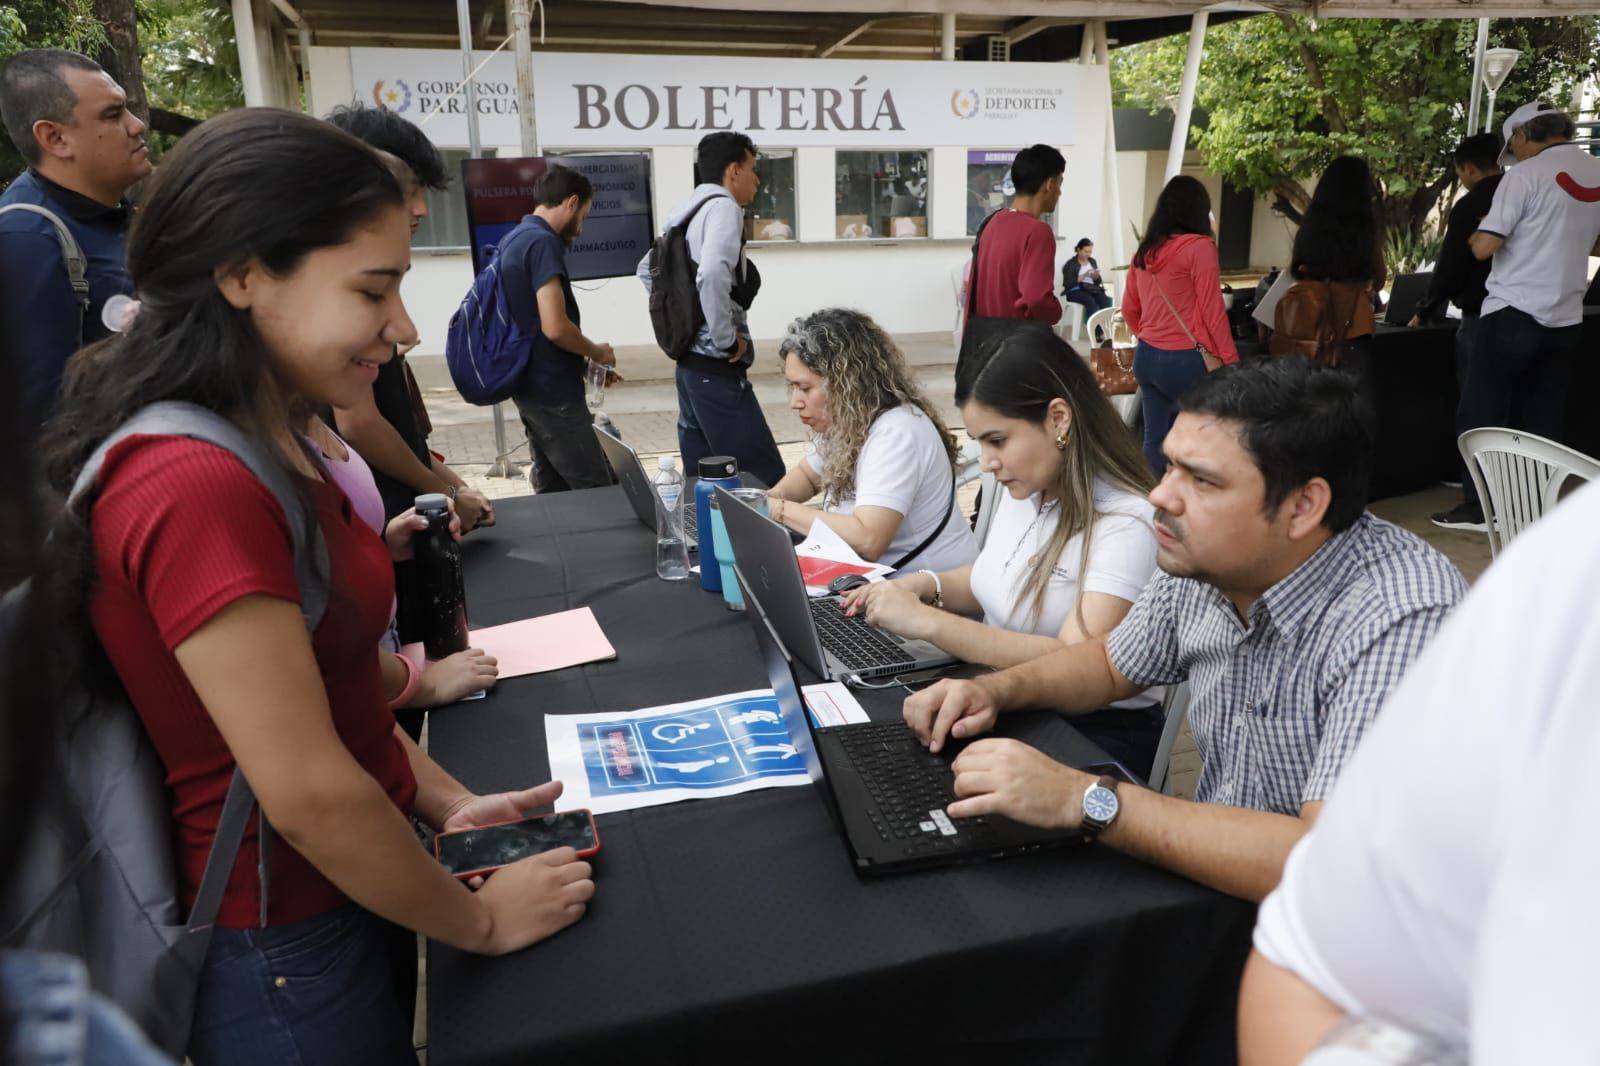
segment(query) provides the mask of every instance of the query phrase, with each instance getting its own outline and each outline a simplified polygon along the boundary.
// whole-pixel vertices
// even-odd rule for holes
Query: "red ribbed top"
[[[227,604],[250,594],[264,594],[299,603],[290,536],[284,513],[271,493],[232,454],[208,444],[181,438],[141,435],[116,446],[106,458],[91,521],[99,583],[90,604],[93,627],[138,711],[167,770],[186,907],[193,903],[235,763],[227,747],[172,651]],[[400,810],[409,812],[417,788],[403,748],[393,734],[394,719],[383,693],[377,645],[387,626],[394,578],[386,544],[354,514],[338,487],[318,482],[310,487],[331,563],[332,596],[312,642],[337,732],[358,763],[382,785]],[[346,902],[346,897],[286,843],[277,838],[271,856],[270,924],[282,924],[313,917]],[[219,913],[219,925],[236,928],[255,926],[260,918],[256,836],[253,818]]]

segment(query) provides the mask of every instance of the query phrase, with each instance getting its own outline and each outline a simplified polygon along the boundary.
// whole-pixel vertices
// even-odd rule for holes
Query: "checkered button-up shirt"
[[[1466,590],[1461,576],[1445,557],[1412,534],[1366,513],[1350,528],[1332,537],[1308,560],[1260,597],[1243,623],[1232,604],[1215,586],[1159,572],[1108,641],[1109,660],[1122,675],[1139,687],[1190,681],[1192,692],[1188,721],[1202,762],[1196,800],[1295,815],[1305,803],[1324,800],[1381,704]]]

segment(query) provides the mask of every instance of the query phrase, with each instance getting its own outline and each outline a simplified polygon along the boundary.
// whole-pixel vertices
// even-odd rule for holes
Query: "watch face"
[[[1084,814],[1087,820],[1103,824],[1109,823],[1116,815],[1119,809],[1118,799],[1114,792],[1103,787],[1094,787],[1087,791],[1083,802]]]

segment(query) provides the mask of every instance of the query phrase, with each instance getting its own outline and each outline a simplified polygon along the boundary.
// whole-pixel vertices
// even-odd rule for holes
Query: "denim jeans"
[[[1066,291],[1065,298],[1068,302],[1078,304],[1084,308],[1085,318],[1098,311],[1112,306],[1112,298],[1103,291],[1089,290],[1075,287]]]
[[[532,462],[531,481],[537,494],[613,485],[612,475],[603,451],[593,432],[593,416],[584,402],[558,406],[538,405],[517,395],[515,402],[528,435]]]
[[[737,459],[740,471],[751,473],[770,487],[776,485],[785,473],[785,466],[751,385],[746,379],[709,374],[679,366],[676,371],[679,414],[677,425],[682,461],[687,476],[696,476],[699,459],[714,455],[728,455]]]
[[[1513,308],[1504,308],[1479,317],[1470,338],[1471,351],[1457,414],[1457,434],[1479,427],[1501,427],[1525,431],[1559,441],[1564,440],[1567,393],[1576,356],[1581,343],[1581,325],[1548,328],[1523,311]],[[1469,503],[1478,502],[1470,477],[1463,482],[1464,499]]]
[[[201,976],[188,1055],[197,1066],[398,1066],[416,1063],[409,1028],[392,984],[392,938],[389,924],[352,903],[308,920],[262,929],[215,929]]]
[[[1148,464],[1157,478],[1164,476],[1167,465],[1161,446],[1177,414],[1177,401],[1190,389],[1205,377],[1206,367],[1198,350],[1193,348],[1174,351],[1157,348],[1141,340],[1137,346],[1133,368],[1134,377],[1140,386],[1144,427],[1143,449]]]

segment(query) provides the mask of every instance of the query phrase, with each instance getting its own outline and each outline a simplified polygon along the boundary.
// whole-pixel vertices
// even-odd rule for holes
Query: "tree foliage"
[[[1465,132],[1476,24],[1473,20],[1317,20],[1278,14],[1241,20],[1208,31],[1195,104],[1209,114],[1209,126],[1191,131],[1191,141],[1208,167],[1232,183],[1260,194],[1272,192],[1293,209],[1303,207],[1317,174],[1338,154],[1356,154],[1368,160],[1381,186],[1385,221],[1391,229],[1420,236],[1441,196],[1453,180],[1448,153]],[[1491,25],[1491,46],[1519,48],[1523,54],[1498,96],[1497,115],[1536,97],[1566,106],[1574,88],[1600,71],[1600,19],[1590,18],[1498,20]],[[1113,69],[1114,89],[1121,103],[1161,110],[1179,90],[1188,34],[1116,51]]]

